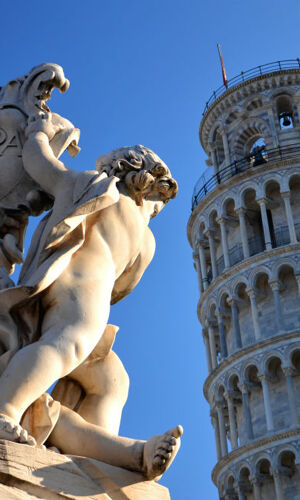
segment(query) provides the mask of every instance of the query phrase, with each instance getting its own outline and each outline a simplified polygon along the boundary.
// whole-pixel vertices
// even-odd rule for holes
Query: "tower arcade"
[[[205,346],[208,375],[204,385],[204,393],[210,407],[210,414],[215,436],[217,459],[212,475],[221,500],[300,500],[300,61],[297,59],[259,66],[234,78],[214,93],[206,105],[200,125],[200,141],[208,156],[207,163],[208,167],[195,186],[192,202],[192,212],[188,224],[188,238],[193,250],[193,257],[198,279],[199,299],[197,310]]]

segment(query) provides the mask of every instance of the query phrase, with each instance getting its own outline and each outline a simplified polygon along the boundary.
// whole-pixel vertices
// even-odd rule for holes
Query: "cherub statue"
[[[26,172],[41,189],[54,200],[53,210],[46,215],[35,232],[20,278],[19,285],[0,292],[0,336],[5,347],[0,360],[3,372],[0,378],[0,438],[36,445],[36,440],[24,430],[21,419],[55,381],[76,372],[98,345],[106,329],[110,306],[129,294],[137,284],[151,261],[155,250],[155,240],[148,226],[150,219],[158,214],[169,200],[177,195],[177,184],[167,167],[157,155],[143,146],[125,147],[99,158],[96,171],[78,172],[67,168],[54,154],[50,143],[63,126],[55,122],[50,112],[44,111],[28,124],[23,149],[23,164]],[[179,426],[146,442],[121,437],[79,415],[76,411],[61,405],[57,412],[55,425],[49,437],[49,443],[63,452],[88,456],[115,465],[144,473],[148,479],[158,478],[171,463],[178,449],[182,430]]]

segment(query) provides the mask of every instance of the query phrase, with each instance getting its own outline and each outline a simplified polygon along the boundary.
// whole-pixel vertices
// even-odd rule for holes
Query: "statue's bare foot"
[[[8,416],[4,414],[0,413],[0,439],[12,441],[27,444],[35,447],[37,443],[33,437],[29,435],[27,431],[19,424],[14,420]]]
[[[168,469],[175,457],[180,447],[180,438],[183,433],[183,429],[180,425],[174,428],[161,435],[155,436],[150,439],[145,443],[143,457],[144,473],[147,479],[154,479],[158,481],[163,473]]]

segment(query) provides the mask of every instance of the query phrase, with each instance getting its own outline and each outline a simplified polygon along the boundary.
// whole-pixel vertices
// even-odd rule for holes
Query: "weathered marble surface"
[[[143,475],[110,466],[92,459],[75,456],[68,457],[54,452],[29,447],[25,445],[6,441],[0,441],[0,498],[4,500],[23,500],[41,498],[48,500],[68,499],[89,500],[170,500],[168,489],[152,481],[146,481]]]

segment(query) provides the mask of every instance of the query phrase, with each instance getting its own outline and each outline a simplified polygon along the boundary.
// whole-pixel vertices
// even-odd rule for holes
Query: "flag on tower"
[[[226,72],[222,55],[221,51],[221,47],[220,44],[217,44],[217,46],[219,54],[221,64],[222,72],[223,82],[226,88],[228,88],[228,82]]]

